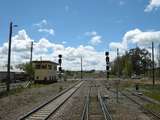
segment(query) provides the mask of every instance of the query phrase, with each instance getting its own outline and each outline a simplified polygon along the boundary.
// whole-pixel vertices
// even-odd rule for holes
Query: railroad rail
[[[77,83],[64,91],[63,91],[53,98],[40,106],[36,108],[22,117],[19,118],[19,120],[47,120],[52,114],[56,112],[56,110],[60,107],[75,93],[80,87],[83,83],[84,82],[79,82],[81,83]]]
[[[134,92],[129,91],[131,94],[137,97],[138,97],[143,100],[153,104],[157,104],[160,105],[160,102],[147,97],[148,96],[144,96],[142,93],[142,95],[138,95],[137,91],[136,93]]]
[[[81,116],[81,120],[89,120],[89,107],[90,97],[90,93],[91,89],[90,87],[88,94],[85,98],[85,102],[83,103],[85,103],[83,109],[82,115]]]
[[[86,97],[85,96],[83,111],[81,116],[81,120],[92,120],[92,119],[95,114],[96,120],[97,118],[98,116],[98,119],[111,120],[112,120],[112,118],[109,111],[108,107],[105,100],[104,101],[104,97],[100,94],[99,87],[97,84],[92,82],[90,85],[88,93]],[[91,92],[91,91],[93,92],[94,90],[94,93],[96,89],[96,94],[98,95],[93,96]],[[96,107],[94,108],[93,107],[93,102]],[[91,109],[97,109],[97,110],[92,111],[94,110]]]
[[[147,113],[151,115],[156,119],[160,120],[160,116],[158,115],[154,112],[148,109],[147,109],[140,103],[131,97],[126,94],[122,92],[120,92],[122,95],[126,97],[139,106]]]
[[[148,109],[147,109],[140,103],[126,94],[120,91],[118,92],[122,94],[121,95],[125,96],[127,98],[139,106],[147,113],[153,116],[155,118],[153,119],[160,120],[160,116],[158,115],[154,112]],[[148,100],[139,96],[140,95],[135,95],[138,97],[143,100],[147,101],[151,103],[152,102]],[[109,89],[108,90],[116,94],[116,91]],[[106,84],[105,87],[107,88]]]
[[[98,97],[101,107],[102,110],[104,115],[105,120],[112,120],[111,114],[110,114],[108,106],[105,101],[100,92],[99,90],[98,93]]]

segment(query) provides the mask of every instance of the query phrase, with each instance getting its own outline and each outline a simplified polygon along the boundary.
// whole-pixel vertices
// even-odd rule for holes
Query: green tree
[[[111,67],[111,73],[115,75],[118,73],[118,66],[119,68],[120,75],[126,76],[127,77],[131,77],[132,74],[138,74],[136,75],[144,74],[145,74],[145,73],[151,66],[151,54],[145,49],[141,49],[137,47],[138,48],[131,49],[123,55],[118,58],[117,58],[112,62]]]
[[[18,68],[24,70],[29,77],[30,80],[33,79],[34,74],[35,70],[33,66],[29,63],[24,63],[26,64],[19,64],[15,66]]]
[[[131,58],[131,60],[133,68],[133,72],[138,75],[143,74],[145,74],[145,71],[147,71],[147,69],[151,67],[151,54],[147,51],[149,50],[143,49],[141,49],[137,47],[137,48],[132,49],[129,51],[129,55]]]

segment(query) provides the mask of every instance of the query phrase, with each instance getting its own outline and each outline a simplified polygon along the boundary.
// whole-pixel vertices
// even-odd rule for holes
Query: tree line
[[[151,54],[148,50],[144,48],[142,49],[138,47],[131,49],[130,50],[125,52],[125,54],[116,58],[111,64],[111,74],[116,75],[118,75],[118,71],[121,76],[127,77],[131,77],[133,75],[142,75],[147,76],[149,75],[148,72],[151,71],[153,63],[151,59]]]

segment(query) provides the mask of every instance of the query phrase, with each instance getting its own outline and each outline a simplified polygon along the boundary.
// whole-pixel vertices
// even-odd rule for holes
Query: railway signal
[[[61,80],[62,68],[61,66],[62,62],[62,55],[60,54],[57,56],[59,57],[58,61],[59,65],[58,69],[59,71],[59,77]]]
[[[107,75],[107,79],[109,79],[109,67],[110,69],[109,64],[109,52],[105,52],[106,60],[106,67]]]

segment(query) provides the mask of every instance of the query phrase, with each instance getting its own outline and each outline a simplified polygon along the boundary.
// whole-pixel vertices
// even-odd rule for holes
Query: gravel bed
[[[108,95],[109,97],[109,99],[107,99],[107,103],[110,109],[110,111],[112,115],[113,119],[118,120],[150,120],[150,118],[145,114],[143,112],[139,107],[139,106],[135,104],[131,101],[125,97],[120,94],[119,95],[119,100],[118,98],[119,102],[118,100],[119,103],[117,103],[116,96],[116,94],[110,91],[108,91],[105,87],[101,90],[103,90],[103,95]],[[104,83],[103,84],[104,86]],[[115,92],[115,89],[114,90]]]
[[[71,96],[72,97],[68,99],[66,103],[65,103],[57,110],[55,114],[50,117],[49,120],[80,120],[80,119],[83,109],[85,96],[87,95],[88,88],[88,84],[85,84],[88,82],[86,82]]]
[[[48,85],[41,86],[41,87],[32,88],[28,88],[22,91],[23,92],[18,92],[12,95],[7,96],[0,99],[0,120],[16,120],[21,116],[30,111],[37,106],[38,106],[46,101],[52,97],[53,97],[62,90],[63,90],[74,84],[76,81],[69,81],[65,82],[60,82]]]

